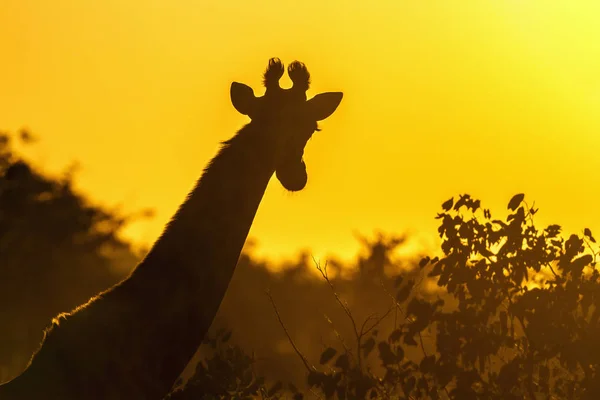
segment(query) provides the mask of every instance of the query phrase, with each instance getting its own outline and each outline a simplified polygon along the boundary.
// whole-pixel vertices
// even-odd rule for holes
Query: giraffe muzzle
[[[306,186],[307,180],[307,175],[306,166],[303,160],[301,159],[298,161],[289,161],[282,164],[276,169],[276,175],[281,184],[289,191],[300,191]]]

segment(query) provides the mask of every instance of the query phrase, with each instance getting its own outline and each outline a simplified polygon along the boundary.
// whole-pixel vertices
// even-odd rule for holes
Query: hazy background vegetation
[[[94,205],[92,200],[73,189],[77,170],[70,169],[60,176],[47,176],[14,149],[23,145],[35,146],[35,140],[28,131],[0,135],[0,287],[0,315],[2,323],[0,331],[0,382],[8,379],[21,371],[41,340],[43,330],[58,313],[70,310],[122,279],[143,255],[144,250],[136,250],[119,236],[120,231],[131,221],[152,216],[149,211],[127,216]],[[412,260],[399,260],[393,254],[405,241],[404,237],[379,234],[357,239],[362,242],[363,250],[351,264],[334,260],[314,260],[308,252],[300,252],[295,260],[277,263],[252,256],[252,239],[247,245],[212,329],[213,335],[223,328],[233,332],[229,343],[237,344],[249,354],[256,353],[256,368],[271,379],[293,381],[302,386],[305,371],[301,361],[294,352],[276,317],[265,291],[269,289],[290,334],[307,356],[318,358],[326,343],[336,338],[333,327],[350,338],[351,327],[344,312],[335,302],[330,288],[317,272],[315,263],[328,263],[328,269],[337,289],[359,318],[388,309],[391,303],[388,295],[382,292],[380,279],[411,268]],[[193,364],[186,375],[193,371]]]
[[[295,398],[484,399],[560,398],[593,399],[600,395],[600,306],[600,276],[596,264],[600,251],[590,228],[583,228],[579,234],[563,235],[561,226],[554,224],[539,229],[534,222],[538,209],[521,194],[514,195],[507,204],[508,216],[499,216],[466,193],[444,201],[436,217],[442,248],[429,254],[398,257],[397,253],[406,242],[407,237],[380,233],[357,237],[363,249],[352,261],[314,259],[308,252],[300,252],[295,260],[278,264],[255,257],[249,241],[211,331],[171,396],[172,400],[258,397],[265,399]],[[125,277],[144,253],[121,238],[120,231],[130,222],[153,215],[145,209],[132,216],[95,206],[92,201],[73,189],[77,169],[72,167],[59,176],[47,176],[14,149],[21,145],[31,146],[35,139],[27,130],[0,137],[0,380],[10,379],[21,371],[39,344],[43,330],[57,313],[68,311]]]

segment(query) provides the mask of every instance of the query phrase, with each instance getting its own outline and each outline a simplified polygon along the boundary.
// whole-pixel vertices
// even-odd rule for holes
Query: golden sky
[[[464,191],[478,198],[501,217],[511,196],[521,191],[540,208],[539,223],[561,223],[569,232],[589,227],[599,231],[600,173],[600,1],[416,0],[363,1],[335,0],[272,1],[178,0],[0,0],[0,129],[14,131],[25,125],[42,139],[30,154],[47,171],[58,172],[74,161],[82,163],[78,186],[100,204],[121,205],[126,212],[152,206],[158,212],[153,221],[135,224],[127,232],[130,238],[149,243],[155,239],[217,149],[219,142],[232,136],[248,119],[235,111],[229,100],[229,84],[235,80],[251,85],[261,94],[260,79],[269,57],[280,57],[286,64],[295,59],[306,62],[313,79],[312,93],[343,90],[346,96],[335,114],[321,124],[323,131],[315,135],[305,151],[310,181],[303,193],[289,194],[273,178],[250,234],[259,240],[261,253],[275,257],[292,255],[300,248],[310,247],[317,258],[330,253],[350,255],[358,246],[352,232],[410,231],[427,244],[435,236],[441,202]]]

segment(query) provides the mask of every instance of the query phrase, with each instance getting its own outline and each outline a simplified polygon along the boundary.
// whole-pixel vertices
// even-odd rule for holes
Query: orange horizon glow
[[[46,171],[56,174],[76,160],[82,166],[76,183],[95,202],[132,212],[147,207],[157,210],[155,219],[130,226],[125,235],[137,243],[152,244],[220,145],[248,121],[234,110],[228,96],[231,81],[245,82],[262,95],[261,75],[270,57],[279,57],[287,64],[296,59],[305,62],[313,79],[309,96],[325,91],[344,91],[344,101],[308,144],[305,155],[310,180],[304,192],[289,194],[273,178],[249,235],[259,241],[258,253],[273,258],[289,257],[307,247],[318,259],[331,254],[351,257],[359,246],[353,234],[371,235],[374,231],[414,233],[417,245],[436,245],[437,222],[434,218],[444,200],[465,192],[477,198],[497,216],[505,217],[506,204],[513,194],[522,192],[541,209],[536,219],[539,224],[559,223],[569,232],[600,228],[597,218],[600,133],[600,4],[595,1],[498,1],[426,2],[390,0],[373,3],[354,1],[253,2],[173,0],[169,2],[132,0],[60,0],[52,2],[29,0],[3,0],[0,11],[0,130],[15,131],[25,126],[42,140],[26,153]]]

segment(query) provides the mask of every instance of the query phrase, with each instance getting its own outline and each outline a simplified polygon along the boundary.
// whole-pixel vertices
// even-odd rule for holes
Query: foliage
[[[206,357],[196,365],[195,374],[184,384],[179,381],[178,387],[168,396],[166,400],[200,400],[227,399],[244,400],[257,398],[275,400],[282,399],[283,384],[279,381],[269,387],[264,377],[258,376],[254,369],[254,358],[249,356],[238,346],[228,344],[232,332],[221,328],[214,337],[206,337],[203,344],[209,346],[212,351],[212,355]],[[287,389],[292,392],[293,400],[300,400],[304,398],[293,385],[289,384]]]
[[[88,200],[73,189],[71,170],[61,177],[52,177],[38,173],[31,163],[19,156],[15,150],[16,139],[27,146],[34,139],[27,131],[21,131],[19,138],[0,132],[0,314],[2,321],[0,332],[0,382],[17,374],[24,366],[41,341],[43,329],[56,314],[72,309],[118,281],[128,270],[115,268],[120,264],[135,265],[137,257],[127,243],[118,238],[119,231],[129,220],[106,210],[89,204]]]
[[[392,307],[380,317],[373,315],[360,324],[329,278],[326,267],[317,267],[353,326],[353,346],[338,334],[340,346],[327,346],[321,353],[318,366],[313,366],[292,341],[273,302],[277,316],[292,345],[307,368],[307,382],[314,392],[325,398],[351,399],[366,398],[405,399],[518,399],[526,398],[591,399],[600,397],[598,370],[600,362],[600,345],[594,340],[600,333],[598,302],[600,287],[596,262],[599,251],[591,231],[587,228],[579,235],[570,235],[565,241],[557,224],[539,230],[534,223],[535,208],[526,205],[523,194],[517,194],[508,203],[509,213],[505,220],[493,219],[490,210],[481,208],[481,203],[467,195],[446,201],[438,215],[442,254],[435,257],[424,257],[419,264],[419,273],[400,274],[395,281]],[[428,296],[416,290],[423,279],[434,280],[440,290],[437,297]],[[376,327],[391,314],[402,315],[388,334],[384,335]],[[368,362],[377,359],[379,369]]]
[[[600,347],[594,339],[600,333],[598,299],[600,293],[599,274],[595,267],[598,253],[595,239],[588,228],[580,235],[571,235],[566,241],[560,236],[561,226],[551,225],[541,230],[535,227],[533,217],[537,210],[525,204],[523,194],[517,194],[508,203],[509,214],[505,221],[493,219],[489,210],[481,210],[480,201],[463,194],[454,204],[452,199],[443,204],[443,211],[439,215],[443,257],[424,257],[420,265],[455,301],[455,306],[445,308],[443,299],[428,301],[417,295],[407,300],[414,281],[403,282],[399,277],[396,303],[405,313],[405,319],[386,339],[375,342],[375,334],[361,345],[365,356],[376,348],[385,374],[376,376],[361,368],[360,359],[346,350],[334,360],[335,349],[326,349],[320,362],[331,366],[327,372],[310,371],[309,384],[318,388],[328,398],[361,398],[368,397],[480,399],[597,398],[600,394],[597,373],[600,361]],[[423,345],[422,334],[428,331],[435,335],[435,351],[428,353]],[[419,361],[406,359],[405,348],[422,347],[423,353]]]

